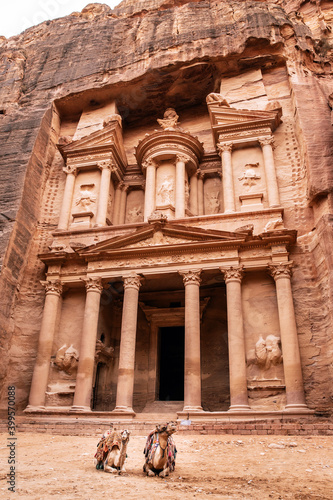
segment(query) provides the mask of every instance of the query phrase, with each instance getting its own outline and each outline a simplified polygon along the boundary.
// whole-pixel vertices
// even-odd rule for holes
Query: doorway
[[[161,327],[159,330],[159,401],[184,401],[184,345],[185,341],[184,326],[176,326],[174,327]]]

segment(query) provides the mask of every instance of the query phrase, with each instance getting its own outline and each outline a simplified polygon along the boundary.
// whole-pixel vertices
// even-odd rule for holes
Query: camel
[[[127,446],[129,441],[130,433],[127,429],[120,432],[113,431],[110,435],[106,440],[105,446],[108,451],[105,459],[103,463],[103,467],[105,472],[116,473],[121,474],[126,472],[124,464],[126,458],[126,454]]]
[[[171,435],[178,430],[175,422],[172,421],[168,423],[156,426],[156,429],[148,435],[146,445],[144,452],[146,458],[143,470],[148,476],[152,477],[156,475],[160,477],[166,477],[175,469],[175,460],[177,451]]]

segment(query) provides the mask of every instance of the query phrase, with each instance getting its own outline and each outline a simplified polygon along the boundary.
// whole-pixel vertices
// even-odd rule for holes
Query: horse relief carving
[[[58,349],[54,363],[55,367],[59,370],[64,372],[69,375],[73,375],[76,371],[78,365],[79,355],[78,351],[74,348],[72,344],[68,348],[65,343],[63,346]]]
[[[282,363],[283,358],[281,349],[280,348],[281,338],[274,335],[268,335],[265,340],[261,335],[255,346],[255,349],[249,350],[247,357],[247,366],[256,365],[260,368],[264,370],[269,370],[271,366],[275,366]]]
[[[136,222],[140,222],[143,220],[143,216],[142,209],[139,207],[133,207],[128,213],[128,222],[134,223]]]

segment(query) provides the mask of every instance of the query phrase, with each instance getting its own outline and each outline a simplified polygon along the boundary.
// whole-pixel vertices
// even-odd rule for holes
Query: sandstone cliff
[[[313,210],[314,229],[307,242],[312,267],[311,284],[320,287],[314,303],[319,316],[307,319],[307,338],[315,338],[316,349],[323,353],[332,348],[329,332],[333,304],[332,209],[333,172],[332,168],[333,146],[331,111],[333,104],[333,13],[330,2],[292,0],[260,1],[245,1],[125,0],[113,10],[102,4],[91,4],[82,11],[60,19],[43,23],[7,40],[0,38],[0,157],[2,172],[0,191],[1,256],[3,265],[0,284],[2,292],[0,319],[1,323],[1,359],[0,379],[6,380],[10,349],[12,366],[19,368],[24,350],[33,358],[37,340],[37,332],[32,343],[22,331],[15,333],[18,344],[11,340],[16,328],[14,311],[17,303],[34,303],[36,295],[41,306],[43,299],[37,281],[43,278],[43,268],[30,269],[27,257],[41,231],[55,229],[51,222],[47,229],[40,224],[40,206],[44,188],[56,150],[61,114],[76,116],[87,103],[118,97],[119,109],[126,125],[142,120],[150,106],[160,112],[167,106],[175,106],[179,109],[203,103],[208,92],[219,91],[220,79],[240,74],[250,69],[270,69],[286,67],[292,92],[299,147],[306,170],[307,198],[301,201],[307,210]],[[326,408],[330,407],[327,368],[328,360],[321,362],[316,359],[320,376],[311,367],[306,376],[309,391],[324,381],[326,385],[324,399],[314,392],[311,397],[314,406]],[[19,401],[25,405],[31,372],[31,366],[23,370],[18,385],[21,390]],[[19,289],[27,272],[31,283],[30,295]],[[28,312],[30,324],[38,324],[41,309]],[[304,288],[296,300],[303,301]],[[317,336],[318,323],[321,334]],[[279,86],[278,78],[273,84]]]

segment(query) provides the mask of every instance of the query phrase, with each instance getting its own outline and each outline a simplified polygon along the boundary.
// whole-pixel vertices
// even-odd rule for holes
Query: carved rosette
[[[226,283],[233,281],[241,282],[242,279],[244,275],[244,270],[243,272],[244,265],[239,265],[241,266],[234,267],[232,266],[228,268],[220,268],[220,271],[223,273],[224,277]]]
[[[275,149],[274,141],[274,137],[272,136],[268,136],[270,137],[260,137],[259,136],[258,141],[261,147],[263,147],[269,145],[273,148],[271,149]]]
[[[85,283],[86,291],[87,293],[92,291],[95,292],[101,293],[103,289],[102,282],[101,278],[100,277],[92,278],[94,277],[90,277],[83,280]]]
[[[218,153],[221,157],[223,152],[227,152],[231,153],[232,152],[233,144],[232,142],[227,142],[225,143],[217,143]]]
[[[66,165],[63,169],[64,173],[69,174],[71,174],[75,176],[77,175],[77,168],[74,166],[70,165]]]
[[[45,289],[46,295],[50,295],[50,294],[59,296],[60,297],[63,291],[63,286],[59,279],[55,281],[41,281],[41,283],[44,287]]]
[[[140,288],[144,279],[140,276],[134,273],[129,276],[123,278],[124,288],[135,288],[138,292]]]
[[[176,155],[176,163],[181,162],[185,164],[189,162],[190,161],[189,157],[185,155],[179,154],[180,155]]]
[[[200,285],[201,281],[200,275],[202,271],[202,269],[194,269],[196,270],[184,271],[179,271],[179,273],[183,278],[183,282],[185,286],[190,284],[194,284],[198,286]]]
[[[292,271],[293,263],[291,262],[285,262],[287,263],[272,264],[268,265],[269,271],[271,275],[274,279],[275,281],[278,279],[285,278],[290,279],[292,275]]]

